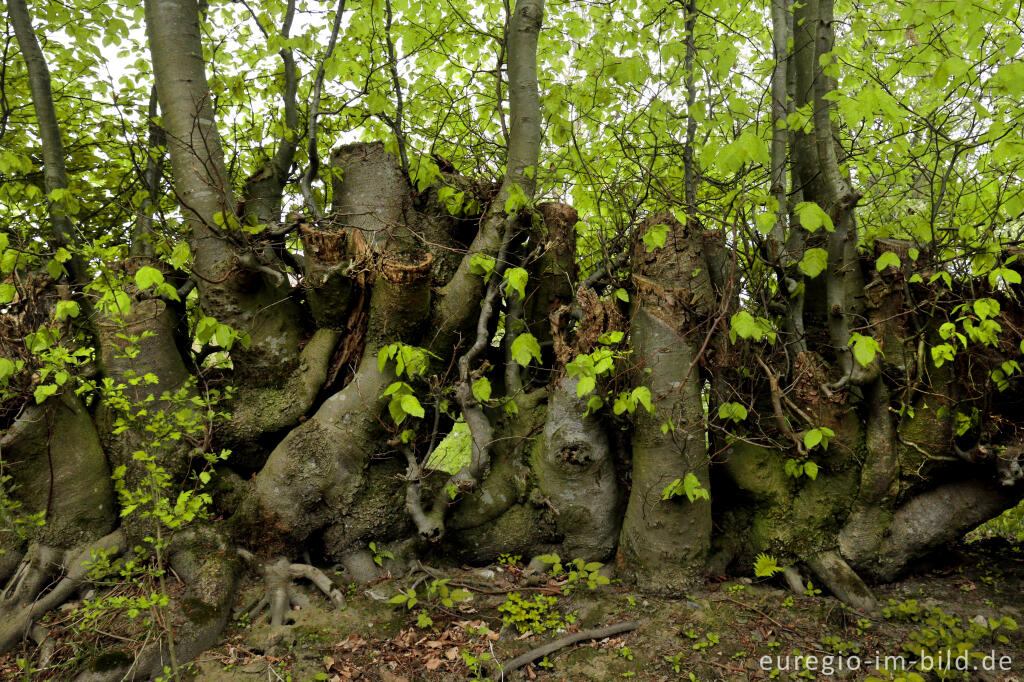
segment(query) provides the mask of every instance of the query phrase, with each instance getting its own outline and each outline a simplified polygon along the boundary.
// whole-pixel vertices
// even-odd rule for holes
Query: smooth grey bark
[[[282,96],[282,106],[286,131],[271,159],[246,180],[243,198],[242,218],[254,217],[260,222],[273,224],[280,220],[283,190],[289,178],[300,134],[297,101],[297,70],[292,49],[285,47],[279,51],[283,66],[285,84]],[[280,33],[282,38],[288,40],[295,11],[295,0],[288,0]],[[253,19],[264,37],[270,37],[254,12]]]
[[[565,377],[555,385],[548,401],[547,417],[541,442],[532,461],[532,467],[538,481],[538,488],[557,512],[555,524],[563,538],[560,550],[563,556],[588,560],[604,560],[611,554],[617,543],[621,520],[621,498],[609,440],[603,421],[596,415],[582,416],[587,412],[586,399],[576,396],[577,380]]]
[[[337,41],[340,25],[346,4],[345,0],[339,0],[335,13],[330,36],[324,58],[320,61],[314,81],[309,110],[307,116],[307,148],[309,160],[309,165],[304,172],[300,182],[301,191],[307,208],[315,219],[322,217],[322,213],[315,200],[312,190],[312,183],[316,178],[319,168],[319,152],[317,139],[317,128],[320,104],[327,60],[331,57]]]
[[[454,345],[464,326],[472,305],[483,297],[484,284],[480,276],[472,273],[471,260],[475,254],[497,255],[508,220],[504,208],[513,186],[518,186],[527,200],[532,199],[535,189],[536,167],[539,161],[541,137],[541,118],[537,69],[537,41],[543,18],[544,0],[521,0],[516,4],[506,39],[508,55],[508,83],[510,114],[510,130],[506,161],[506,175],[482,222],[481,227],[451,280],[442,290],[435,316],[436,333],[429,347],[445,352]]]
[[[25,0],[10,0],[7,4],[8,14],[27,68],[32,101],[38,124],[43,156],[44,183],[48,195],[54,191],[67,189],[68,185],[61,129],[57,119],[52,96],[50,73],[32,26],[31,19]],[[69,248],[76,242],[72,224],[59,202],[47,199],[52,232],[51,243],[55,249],[61,247]],[[87,271],[83,259],[71,248],[71,257],[67,262],[67,269],[73,284],[82,287],[88,280]]]
[[[840,536],[840,547],[844,556],[856,570],[876,580],[886,582],[893,581],[931,551],[945,543],[952,542],[962,537],[964,533],[1000,513],[1021,499],[1020,485],[1015,488],[997,487],[974,478],[942,485],[928,492],[915,497],[894,511],[884,533],[877,544],[867,542],[845,529]]]
[[[167,135],[175,190],[189,226],[195,276],[204,313],[250,336],[251,348],[236,343],[231,352],[237,374],[249,383],[273,382],[276,377],[286,376],[297,362],[301,328],[298,307],[290,298],[286,278],[260,262],[257,252],[246,248],[245,233],[231,226],[237,222],[237,205],[226,168],[207,81],[199,25],[199,10],[196,0],[149,0],[145,3],[146,25],[163,125]]]
[[[772,75],[771,92],[771,111],[772,133],[771,144],[770,191],[777,205],[777,218],[771,234],[777,252],[773,256],[780,259],[780,265],[785,265],[781,258],[786,241],[786,219],[788,212],[786,185],[789,134],[787,125],[788,107],[789,31],[789,5],[787,0],[772,0],[771,6],[772,18],[772,40],[775,63]]]
[[[702,581],[710,545],[711,523],[711,502],[700,498],[690,501],[685,495],[662,501],[663,490],[675,480],[693,474],[705,489],[709,486],[708,455],[701,393],[703,382],[696,368],[703,340],[696,332],[717,307],[701,234],[694,234],[668,214],[651,217],[648,222],[667,224],[670,228],[665,247],[649,253],[641,239],[644,229],[637,230],[633,247],[634,309],[631,336],[635,356],[641,364],[640,384],[649,387],[655,412],[652,416],[638,406],[632,441],[632,486],[621,531],[620,555],[642,589],[659,593],[678,593]]]
[[[48,546],[65,549],[93,540],[109,532],[114,525],[116,516],[110,470],[90,415],[74,392],[67,391],[38,405],[33,405],[0,437],[0,452],[4,458],[5,470],[17,487],[14,493],[27,513],[44,512],[45,525],[31,531],[32,538]]]

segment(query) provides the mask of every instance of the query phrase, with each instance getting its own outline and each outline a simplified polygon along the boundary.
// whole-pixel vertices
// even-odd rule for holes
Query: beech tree
[[[1024,67],[1019,6],[994,0],[855,3],[773,0],[748,7],[710,1],[449,3],[147,0],[113,5],[5,0],[0,78],[0,308],[0,478],[2,482],[0,652],[19,642],[41,616],[126,558],[150,591],[125,607],[162,612],[163,634],[105,676],[145,678],[189,660],[218,641],[245,570],[263,575],[273,625],[282,625],[295,579],[309,579],[341,608],[345,598],[317,566],[340,564],[354,582],[375,578],[374,554],[386,547],[399,566],[417,558],[487,563],[504,553],[609,560],[642,591],[681,596],[715,573],[748,574],[761,553],[817,580],[852,607],[875,610],[870,583],[895,579],[924,556],[1022,501],[1021,354],[1024,350],[1021,262]],[[172,601],[163,581],[170,566],[189,587]]]

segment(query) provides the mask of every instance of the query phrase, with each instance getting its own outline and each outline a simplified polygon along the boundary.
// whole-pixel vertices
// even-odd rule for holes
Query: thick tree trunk
[[[701,237],[668,214],[649,219],[648,225],[667,224],[669,229],[665,247],[648,253],[638,231],[633,249],[634,281],[636,285],[634,318],[631,333],[634,352],[640,367],[640,384],[649,388],[654,406],[654,415],[638,412],[632,440],[632,484],[620,541],[620,551],[623,561],[643,589],[664,593],[681,593],[703,579],[710,542],[711,508],[709,499],[689,499],[684,495],[662,500],[663,491],[675,480],[693,474],[705,490],[709,485],[707,446],[700,373],[696,368],[704,339],[698,332],[717,308]]]
[[[196,0],[150,0],[145,3],[147,31],[163,125],[167,133],[174,187],[191,231],[192,266],[204,312],[250,338],[250,347],[238,343],[231,351],[238,379],[249,384],[279,383],[298,363],[299,343],[303,331],[297,304],[290,298],[287,278],[260,262],[260,254],[248,247],[245,233],[239,229],[236,202],[224,162],[222,148],[206,77]]]

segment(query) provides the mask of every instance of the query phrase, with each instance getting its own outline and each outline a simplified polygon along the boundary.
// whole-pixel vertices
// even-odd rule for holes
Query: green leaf
[[[669,226],[665,224],[656,224],[649,227],[643,236],[642,240],[646,246],[647,253],[666,246],[667,236],[670,230]]]
[[[218,324],[214,333],[218,346],[225,349],[230,349],[233,339],[232,330],[228,325]]]
[[[815,447],[822,442],[823,436],[822,432],[819,429],[815,428],[809,430],[805,433],[803,441],[806,448],[809,450]]]
[[[810,478],[814,481],[816,479],[819,471],[819,467],[815,462],[811,461],[806,461],[803,466],[804,473]]]
[[[644,386],[636,387],[632,392],[631,397],[634,402],[642,405],[651,415],[654,412],[650,390]]]
[[[164,282],[164,277],[162,273],[155,268],[148,266],[143,266],[135,273],[135,281],[140,290],[144,290]]]
[[[724,419],[730,419],[736,422],[744,421],[748,415],[748,410],[744,405],[734,402],[727,402],[720,405],[719,410],[719,418]]]
[[[876,270],[880,272],[889,267],[899,269],[902,265],[901,261],[898,255],[892,252],[884,252],[876,259]]]
[[[36,404],[39,404],[43,402],[50,396],[54,395],[58,391],[58,386],[54,385],[38,385],[34,391],[34,396]]]
[[[169,259],[170,262],[176,269],[182,269],[191,257],[191,254],[189,246],[187,242],[182,241],[175,244]]]
[[[621,288],[617,288],[614,293],[614,297],[619,300],[628,304],[629,300],[629,296],[625,289]]]
[[[525,269],[518,267],[507,270],[505,274],[506,286],[506,296],[511,295],[512,292],[518,292],[520,301],[525,298],[525,289],[528,279],[528,273]]]
[[[409,415],[418,418],[424,417],[425,411],[417,398],[414,395],[406,394],[399,397],[401,406],[404,412]]]
[[[754,573],[756,577],[765,578],[770,577],[783,570],[778,564],[776,559],[772,556],[763,553],[756,555],[754,566]]]
[[[60,278],[65,271],[65,270],[61,263],[55,259],[52,259],[47,262],[46,268],[49,275],[56,280]]]
[[[710,494],[701,484],[696,475],[692,473],[687,473],[683,481],[683,490],[690,502],[693,502],[697,499],[701,498],[710,500]]]
[[[872,337],[855,333],[851,333],[850,342],[854,356],[857,361],[861,366],[866,367],[873,361],[877,354],[881,354],[880,344]]]
[[[598,342],[605,345],[614,345],[620,343],[624,337],[624,333],[620,331],[610,331],[604,333],[598,338]]]
[[[539,363],[541,360],[541,351],[540,346],[536,338],[532,334],[524,333],[517,336],[512,343],[510,350],[514,360],[519,364],[524,367],[530,363],[531,359],[535,359]]]
[[[793,208],[797,215],[802,226],[810,232],[814,232],[823,226],[830,232],[834,230],[833,222],[829,215],[814,202],[800,202]]]
[[[55,310],[55,318],[58,320],[62,320],[68,317],[73,318],[77,318],[80,313],[80,308],[78,302],[66,300],[62,300],[57,303]]]
[[[13,301],[16,294],[16,289],[13,285],[6,283],[2,283],[0,286],[0,305],[8,304]]]
[[[974,301],[973,305],[973,309],[976,315],[982,320],[998,316],[1000,312],[1000,305],[997,300],[989,298],[982,298]]]
[[[767,339],[770,343],[774,343],[776,336],[770,322],[762,317],[755,318],[746,311],[740,311],[733,315],[730,321],[730,341],[735,344],[737,337],[757,341]]]
[[[806,250],[802,259],[798,264],[799,269],[810,278],[814,278],[827,268],[828,262],[828,253],[825,249],[817,248],[812,248]]]
[[[15,364],[9,359],[4,357],[0,357],[0,381],[6,381],[9,377],[13,375],[16,370]]]
[[[477,253],[470,258],[470,269],[471,273],[483,276],[486,283],[495,266],[495,259],[487,254]]]
[[[472,394],[477,401],[482,403],[487,401],[490,399],[492,392],[492,388],[491,383],[487,377],[480,377],[473,382],[472,387]]]
[[[937,368],[941,367],[944,363],[953,361],[955,354],[954,347],[950,344],[939,344],[931,348],[930,351],[935,367]]]
[[[579,378],[576,388],[577,397],[582,397],[593,391],[596,386],[596,381],[594,377],[590,376],[584,376]]]

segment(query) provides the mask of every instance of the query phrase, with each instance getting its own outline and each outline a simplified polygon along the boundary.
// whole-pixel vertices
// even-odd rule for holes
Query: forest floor
[[[941,679],[933,671],[918,678],[898,670],[901,663],[911,672],[916,659],[926,668],[929,660],[969,666],[966,672],[953,671],[945,679],[1024,681],[1024,630],[1013,629],[1024,620],[1024,548],[997,540],[986,540],[952,550],[940,562],[897,583],[875,588],[885,612],[874,617],[852,611],[830,597],[814,593],[796,594],[783,589],[781,579],[710,581],[705,590],[675,599],[655,599],[635,594],[615,581],[592,589],[557,576],[529,574],[519,563],[446,571],[448,597],[456,599],[447,607],[436,570],[386,578],[363,588],[348,587],[348,609],[337,611],[312,590],[306,607],[290,612],[295,622],[273,634],[265,618],[231,623],[222,642],[191,665],[184,679],[217,682],[228,680],[306,680],[403,682],[480,679],[607,680],[902,679]],[[79,670],[68,656],[78,651],[77,666],[83,665],[81,635],[60,624],[75,620],[58,614],[49,625],[58,645],[47,667],[34,670],[34,644],[0,658],[0,679],[72,679]],[[497,665],[570,633],[635,621],[634,631],[568,645],[531,665],[503,675]],[[260,596],[261,583],[250,578],[239,596],[240,606]],[[418,603],[390,605],[386,602],[412,586]],[[101,631],[108,644],[132,638],[108,630]],[[505,618],[544,631],[523,634]],[[956,658],[967,647],[970,659]],[[887,658],[894,675],[883,671]],[[93,631],[89,641],[101,644]]]

